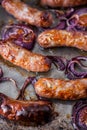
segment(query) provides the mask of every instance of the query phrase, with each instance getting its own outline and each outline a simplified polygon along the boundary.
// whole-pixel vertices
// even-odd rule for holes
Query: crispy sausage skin
[[[24,21],[22,22],[26,22],[32,25],[46,27],[50,26],[52,23],[52,15],[46,11],[40,11],[34,8],[32,8],[29,6],[25,4],[19,0],[3,0],[2,3],[2,5],[8,13],[12,14],[13,16],[19,20]]]
[[[35,84],[34,86],[35,88],[36,93],[40,96],[42,97],[49,98],[53,98],[65,100],[74,100],[83,98],[87,98],[87,78],[82,79],[70,80],[64,80],[49,78],[40,78]]]
[[[76,6],[83,5],[87,4],[87,0],[41,0],[41,5],[45,6],[46,5],[52,7],[72,7]]]
[[[42,122],[46,123],[48,122],[50,117],[52,113],[52,107],[50,103],[45,101],[23,101],[15,100],[11,98],[10,98],[5,95],[1,93],[0,94],[0,115],[1,115],[6,118],[10,120],[22,122],[24,122],[28,123],[29,126],[31,124],[29,123],[41,124]]]
[[[29,51],[21,47],[16,45],[15,43],[14,45],[14,41],[10,40],[6,40],[8,41],[0,41],[0,55],[6,60],[7,60],[12,63],[16,65],[21,67],[22,68],[26,69],[27,71],[38,72],[45,72],[49,70],[51,65],[51,61],[46,57],[40,54],[37,54]]]
[[[47,30],[45,31],[40,34],[39,35],[37,39],[38,42],[41,47],[46,48],[52,47],[63,46],[71,47],[75,47],[79,49],[81,49],[87,51],[87,34],[80,32],[71,32],[63,30],[51,29],[52,30]]]

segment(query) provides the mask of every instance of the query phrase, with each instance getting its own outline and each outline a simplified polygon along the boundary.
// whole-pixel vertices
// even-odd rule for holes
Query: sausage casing
[[[6,60],[7,60],[12,63],[16,65],[21,67],[22,68],[26,69],[27,71],[38,72],[45,72],[49,70],[51,65],[51,64],[50,60],[46,57],[40,54],[37,54],[29,51],[21,47],[16,45],[15,43],[14,45],[14,41],[10,40],[10,41],[8,40],[6,41],[0,41],[0,55]]]
[[[53,98],[65,100],[74,100],[82,98],[87,98],[87,78],[82,79],[70,80],[64,80],[49,78],[40,78],[35,84],[34,86],[35,88],[36,93],[40,96],[42,97],[49,98]]]
[[[51,7],[72,7],[76,6],[83,5],[87,4],[87,0],[41,0],[41,4],[44,6],[47,5]]]
[[[40,46],[46,48],[52,47],[63,46],[71,47],[75,47],[79,49],[81,49],[87,51],[87,35],[86,33],[78,32],[71,32],[63,30],[51,29],[53,30],[47,30],[43,32],[38,36],[37,40]]]
[[[49,119],[49,117],[52,118],[50,117],[52,113],[52,107],[50,103],[45,101],[21,101],[12,99],[1,93],[0,94],[0,115],[1,115],[6,118],[10,120],[22,122],[24,122],[28,123],[29,126],[31,124],[29,123],[41,124],[42,122],[47,123]]]
[[[24,21],[22,22],[26,22],[32,25],[46,27],[50,26],[52,23],[52,15],[46,11],[41,11],[37,9],[33,8],[32,8],[29,6],[25,4],[19,0],[4,0],[2,1],[2,5],[6,10],[7,12],[11,14],[16,18],[19,20]]]

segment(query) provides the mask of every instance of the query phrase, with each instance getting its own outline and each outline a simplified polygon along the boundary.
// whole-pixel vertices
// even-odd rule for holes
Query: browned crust
[[[40,78],[35,84],[35,90],[38,95],[42,97],[49,98],[53,98],[65,100],[74,100],[83,98],[87,98],[87,78],[74,80],[64,80],[49,78]]]
[[[32,122],[36,123],[40,123],[46,120],[46,119],[45,115],[46,117],[46,113],[48,118],[50,113],[51,115],[52,109],[52,107],[50,103],[45,101],[21,101],[15,100],[4,95],[5,94],[0,93],[0,115],[1,115],[7,118],[8,119],[16,121],[23,121],[28,123]]]
[[[49,13],[45,11],[41,11],[37,9],[33,8],[32,8],[29,6],[25,4],[19,0],[3,0],[2,3],[2,5],[8,13],[12,14],[13,16],[19,20],[26,22],[32,25],[46,27],[50,26],[52,23],[52,15]]]
[[[12,41],[0,41],[0,55],[6,60],[7,60],[12,63],[16,65],[21,67],[22,68],[28,70],[26,71],[39,72],[45,72],[49,70],[51,65],[51,64],[50,60],[46,57],[40,54],[38,54],[34,53],[22,48],[23,47],[18,46],[14,44],[14,41],[10,40]]]
[[[87,4],[87,0],[41,0],[41,4],[44,6],[47,5],[51,7],[72,7],[76,6],[83,5]]]
[[[43,32],[38,36],[37,40],[40,46],[45,47],[43,48],[55,47],[64,46],[71,47],[75,47],[79,49],[81,49],[87,51],[87,35],[83,33],[79,32],[71,32],[63,30],[51,29],[53,30],[48,30]]]

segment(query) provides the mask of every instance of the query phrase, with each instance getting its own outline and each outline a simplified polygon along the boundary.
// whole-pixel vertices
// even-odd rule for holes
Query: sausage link
[[[40,96],[42,97],[49,98],[53,98],[65,100],[74,100],[83,98],[87,98],[87,78],[82,79],[70,80],[64,80],[49,78],[40,78],[35,84],[34,86],[35,88],[36,93]]]
[[[51,47],[64,46],[71,47],[75,47],[79,49],[81,49],[87,51],[87,35],[86,33],[78,32],[71,32],[63,30],[51,29],[52,30],[47,30],[45,31],[40,34],[39,35],[37,39],[38,42],[41,47],[47,48]]]
[[[52,111],[52,107],[50,103],[45,101],[23,101],[15,100],[11,98],[10,98],[5,95],[1,93],[0,94],[0,115],[1,115],[7,119],[15,121],[24,122],[28,124],[29,126],[32,123],[38,124],[42,124],[43,122],[46,123],[50,120],[48,119],[51,118]]]
[[[87,4],[87,0],[41,0],[41,5],[45,6],[46,5],[52,7],[73,7],[81,5],[83,5]]]
[[[25,69],[28,71],[37,72],[45,72],[49,70],[51,65],[51,61],[46,57],[40,54],[37,54],[29,51],[21,47],[16,45],[15,43],[14,45],[14,41],[10,40],[11,41],[7,40],[9,41],[0,41],[0,55],[6,60],[7,60],[12,63]]]
[[[8,13],[12,14],[14,17],[24,22],[26,22],[32,25],[46,27],[50,26],[52,23],[52,15],[46,11],[41,11],[37,9],[33,8],[32,8],[29,6],[25,4],[19,0],[3,0],[2,3],[2,5]]]

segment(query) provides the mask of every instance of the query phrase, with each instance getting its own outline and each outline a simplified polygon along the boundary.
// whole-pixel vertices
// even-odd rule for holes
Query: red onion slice
[[[86,78],[87,76],[87,66],[83,65],[84,64],[80,61],[87,61],[87,57],[79,56],[74,58],[73,58],[69,61],[68,62],[66,68],[66,72],[65,73],[69,79],[82,78]],[[78,72],[75,68],[75,65],[77,65],[81,68],[84,70],[82,72]]]
[[[28,77],[25,81],[22,88],[21,89],[17,99],[21,99],[24,100],[25,99],[24,94],[25,90],[29,84],[33,84],[32,85],[36,82],[36,77]]]
[[[25,91],[29,84],[32,84],[34,89],[34,85],[37,80],[36,77],[28,77],[25,81],[22,88],[21,89],[18,97],[17,100],[21,99],[22,100],[26,100],[24,95]],[[37,97],[37,100],[45,100],[43,101],[47,100],[46,101],[49,99],[41,97],[38,95],[37,95],[36,91],[35,93]]]
[[[79,19],[78,23],[82,26],[83,26],[87,27],[87,8],[81,8],[83,9],[79,9],[74,12],[75,15],[78,15]]]
[[[67,60],[65,58],[58,56],[47,56],[57,68],[60,68],[58,69],[62,71],[65,70],[66,66],[65,63],[66,65]]]
[[[60,21],[58,25],[55,27],[54,28],[67,30],[70,31],[78,31],[87,32],[87,8],[75,9],[71,8],[70,10],[64,11],[66,12],[61,14],[63,15],[59,15],[59,11],[58,14],[56,10],[56,14],[57,16],[59,21]]]
[[[72,120],[73,126],[75,130],[87,130],[87,99],[83,100],[81,100],[76,103],[73,108],[72,115]]]
[[[29,50],[33,48],[34,44],[35,38],[36,37],[34,31],[29,27],[25,25],[22,25],[18,24],[20,25],[15,24],[9,25],[8,25],[4,27],[1,33],[2,37],[1,35],[3,41],[4,40],[13,39],[15,44],[16,44]]]
[[[62,30],[66,29],[67,23],[66,25],[66,20],[62,20],[56,27],[56,29],[61,30]]]
[[[78,14],[80,16],[84,14],[87,14],[87,8],[80,8],[82,9],[78,9],[74,11],[74,14]]]
[[[0,68],[0,82],[4,82],[9,81],[13,83],[16,88],[17,92],[18,92],[18,96],[15,98],[17,99],[19,95],[20,91],[17,84],[15,80],[9,77],[3,77],[3,71],[1,67]]]
[[[73,79],[82,78],[86,78],[87,76],[87,66],[82,63],[81,61],[87,61],[87,57],[82,56],[78,56],[71,59],[70,61],[63,57],[57,56],[47,56],[51,61],[57,68],[58,69],[62,71],[65,71],[65,75],[66,74],[68,79]],[[75,68],[75,67],[77,64],[79,68],[80,67],[81,70],[82,68],[82,72],[77,71]]]

